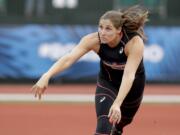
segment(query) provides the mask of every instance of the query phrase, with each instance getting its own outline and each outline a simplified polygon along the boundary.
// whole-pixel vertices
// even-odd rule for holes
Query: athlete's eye
[[[108,31],[113,30],[109,27],[107,27],[106,30]]]
[[[99,29],[102,29],[103,28],[102,25],[99,25]]]

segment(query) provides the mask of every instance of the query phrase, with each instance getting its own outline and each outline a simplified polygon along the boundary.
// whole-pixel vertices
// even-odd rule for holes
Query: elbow
[[[73,60],[71,56],[68,54],[64,56],[63,59],[63,66],[68,67],[69,67],[73,64]]]

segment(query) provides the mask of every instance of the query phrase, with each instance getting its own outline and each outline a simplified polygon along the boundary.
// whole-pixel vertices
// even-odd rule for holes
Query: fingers
[[[40,88],[37,92],[38,98],[40,101],[41,97],[41,92]]]
[[[40,101],[43,93],[44,93],[45,89],[46,88],[43,88],[39,90],[38,93],[38,98]]]
[[[119,116],[117,122],[118,124],[120,122],[121,118],[121,116]]]
[[[37,91],[38,87],[35,85],[31,88],[31,92],[32,92],[36,93],[34,94],[36,99],[37,95]]]
[[[109,122],[113,124],[117,124],[116,123],[118,124],[120,122],[120,118],[117,114],[117,116],[112,116],[109,118]]]
[[[119,123],[121,118],[121,116],[120,112],[112,109],[111,108],[108,115],[109,119],[109,122],[113,124]]]
[[[40,100],[42,98],[42,94],[44,94],[46,88],[45,87],[43,88],[38,87],[40,86],[35,85],[31,88],[31,92],[35,92],[34,93],[35,98],[38,98]]]
[[[32,85],[34,86],[29,90],[32,92],[36,89],[36,85]]]

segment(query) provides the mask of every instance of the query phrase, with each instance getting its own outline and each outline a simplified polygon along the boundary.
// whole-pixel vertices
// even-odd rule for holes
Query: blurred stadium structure
[[[143,5],[149,9],[151,13],[149,25],[180,25],[180,14],[178,5],[180,4],[179,0],[172,0],[174,1],[168,0],[100,0],[96,1],[80,0],[12,0],[0,0],[0,24],[22,24],[26,23],[57,24],[97,24],[98,19],[100,15],[106,11],[111,9],[115,9],[124,8],[132,5],[137,4]]]
[[[71,49],[80,39],[84,35],[90,32],[96,31],[99,17],[107,10],[114,9],[125,8],[132,5],[137,4],[143,5],[149,9],[150,13],[150,20],[145,28],[148,38],[146,45],[144,57],[148,82],[168,82],[172,83],[176,82],[180,83],[180,61],[178,60],[180,47],[180,13],[179,9],[180,1],[178,0],[100,0],[24,0],[0,0],[0,78],[1,82],[14,81],[20,80],[25,81],[36,80],[44,72],[60,57]],[[88,55],[82,58],[79,62],[59,76],[55,77],[54,80],[58,82],[85,80],[90,81],[90,80],[94,81],[98,72],[98,58],[93,53],[89,53]]]

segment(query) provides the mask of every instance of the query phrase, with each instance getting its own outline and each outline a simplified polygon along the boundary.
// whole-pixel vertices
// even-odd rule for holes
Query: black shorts
[[[97,120],[97,124],[96,133],[105,134],[110,134],[110,133],[112,126],[109,122],[109,118],[107,116],[109,112],[109,110],[115,99],[117,95],[119,90],[119,86],[112,83],[108,81],[102,79],[98,79],[96,91],[95,100],[96,110]],[[119,124],[115,126],[121,130],[123,129],[123,127],[130,123],[133,119],[133,118],[137,111],[141,103],[143,97],[143,93],[145,84],[145,76],[138,76],[140,77],[136,77],[130,90],[128,94],[124,100],[120,108],[121,108],[121,120]]]

